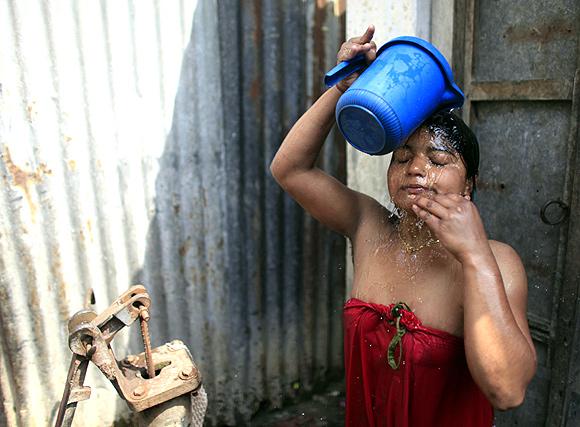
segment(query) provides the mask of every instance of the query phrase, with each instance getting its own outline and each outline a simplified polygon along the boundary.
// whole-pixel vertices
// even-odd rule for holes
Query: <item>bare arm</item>
[[[526,388],[535,373],[536,367],[536,354],[529,331],[526,314],[527,302],[527,281],[524,269],[519,257],[511,247],[496,242],[486,251],[466,258],[462,261],[464,277],[464,330],[466,355],[472,376],[496,408],[503,410],[518,406],[523,402]]]
[[[337,102],[342,93],[357,76],[353,77],[326,91],[296,123],[285,138],[273,160],[270,168],[273,176],[282,187],[287,192],[313,216],[321,222],[332,229],[352,238],[356,232],[364,208],[377,203],[370,198],[350,189],[315,166],[317,158],[327,136],[335,122],[334,113]],[[374,60],[376,47],[371,40],[374,30],[372,25],[362,37],[351,40],[343,45],[338,56],[339,61],[349,59],[362,52],[366,53],[369,60]]]
[[[536,355],[528,327],[526,314],[527,298],[527,279],[521,260],[512,248],[498,242],[489,242],[476,207],[467,199],[457,194],[435,195],[432,200],[422,197],[417,199],[413,208],[417,215],[424,220],[444,245],[462,265],[464,281],[464,336],[466,356],[471,375],[495,408],[503,410],[518,406],[523,402],[525,391],[536,370]]]

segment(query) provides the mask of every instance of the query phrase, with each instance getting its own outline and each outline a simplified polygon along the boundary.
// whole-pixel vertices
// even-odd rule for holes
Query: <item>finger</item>
[[[354,57],[358,51],[358,45],[355,44],[350,42],[347,42],[343,43],[337,55],[338,62],[339,61],[344,61],[350,59]]]
[[[470,208],[471,202],[462,196],[458,194],[454,193],[448,193],[446,194],[438,195],[435,199],[437,202],[446,207],[451,211],[463,212]]]
[[[337,56],[338,62],[349,60],[353,58],[359,54],[369,51],[371,48],[370,42],[364,45],[348,42],[343,44]]]
[[[434,200],[443,206],[447,208],[453,208],[457,206],[457,200],[453,198],[448,194],[436,194],[433,196],[433,200]]]
[[[374,25],[370,24],[364,34],[362,36],[353,38],[349,40],[351,42],[361,44],[369,43],[374,35],[375,29]]]
[[[457,201],[461,201],[464,197],[460,194],[456,193],[446,193],[445,195],[453,200]]]
[[[446,194],[446,196],[455,203],[456,209],[460,211],[465,208],[466,209],[471,205],[470,198],[470,197],[455,193],[450,193]]]
[[[361,38],[360,42],[363,43],[367,43],[371,41],[373,37],[375,32],[375,28],[373,24],[369,25],[367,29]]]
[[[448,214],[448,209],[436,201],[425,197],[420,197],[414,202],[422,209],[427,211],[441,219],[447,218]]]
[[[412,204],[412,208],[415,214],[428,225],[431,230],[436,233],[439,228],[441,220],[437,216],[433,215],[428,211],[420,207],[416,204]]]
[[[358,48],[354,47],[357,46],[349,43],[345,43],[338,52],[337,57],[338,62],[349,60],[356,56],[357,52],[358,52]]]
[[[365,54],[366,59],[368,63],[369,63],[375,60],[376,58],[376,53],[377,47],[375,42],[373,41],[372,41],[369,43],[371,47],[370,48]]]

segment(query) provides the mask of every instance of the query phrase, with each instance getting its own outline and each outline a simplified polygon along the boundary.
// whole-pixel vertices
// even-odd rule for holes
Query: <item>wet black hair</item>
[[[448,110],[444,110],[435,113],[426,120],[422,125],[427,129],[430,134],[443,138],[462,158],[466,168],[467,176],[472,182],[472,198],[475,193],[476,187],[476,179],[479,172],[479,143],[474,133],[464,121],[458,116]]]

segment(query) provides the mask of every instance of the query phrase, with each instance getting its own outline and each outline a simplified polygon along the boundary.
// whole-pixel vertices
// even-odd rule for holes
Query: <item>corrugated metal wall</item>
[[[342,370],[341,307],[344,297],[344,239],[321,228],[277,188],[268,171],[269,162],[288,128],[321,90],[322,73],[331,66],[344,33],[343,7],[339,0],[218,1],[203,0],[79,1],[5,0],[0,2],[0,174],[0,387],[3,408],[0,423],[12,425],[45,425],[53,416],[62,392],[69,358],[66,327],[68,317],[82,307],[87,289],[95,289],[98,312],[132,283],[144,282],[153,297],[152,336],[154,346],[178,337],[187,343],[202,371],[210,398],[210,423],[243,424],[264,400],[276,405]],[[78,425],[107,425],[124,413],[125,405],[94,369],[85,382],[94,388],[91,399],[78,405]],[[328,143],[321,161],[325,168],[345,178],[344,144]],[[136,331],[117,340],[117,357],[140,350]]]

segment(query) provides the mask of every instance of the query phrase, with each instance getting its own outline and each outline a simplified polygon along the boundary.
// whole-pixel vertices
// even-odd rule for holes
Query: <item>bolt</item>
[[[184,368],[183,368],[179,375],[180,378],[186,380],[190,378],[194,375],[195,372],[193,367],[186,367]]]
[[[139,313],[142,319],[147,322],[150,318],[150,315],[147,308],[145,306],[141,306],[139,310]]]
[[[133,391],[133,396],[138,398],[143,396],[146,392],[145,388],[142,386],[137,386]]]
[[[178,350],[180,348],[181,342],[178,340],[174,340],[167,344],[167,348],[168,350],[173,352]]]

